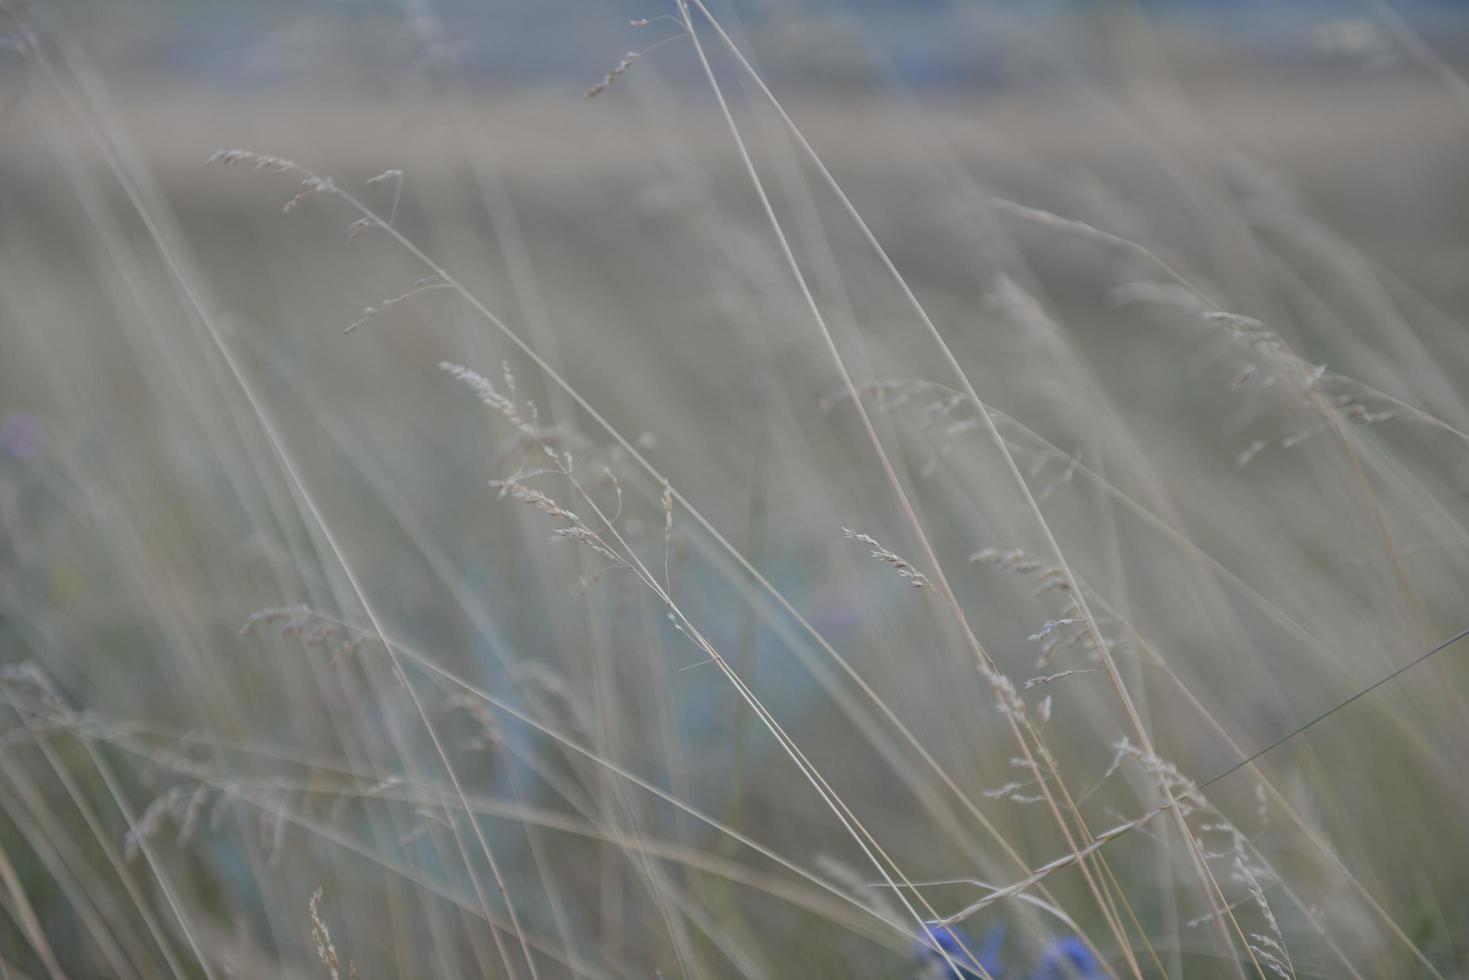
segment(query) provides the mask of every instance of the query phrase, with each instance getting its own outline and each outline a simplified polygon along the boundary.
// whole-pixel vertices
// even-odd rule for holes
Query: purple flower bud
[[[1097,959],[1079,938],[1069,937],[1055,942],[1047,950],[1041,969],[1035,976],[1035,980],[1096,980],[1106,975]]]
[[[1003,942],[1003,927],[997,927],[989,932],[982,946],[976,946],[951,927],[929,922],[925,927],[928,936],[927,941],[920,940],[915,945],[915,957],[926,967],[938,969],[945,980],[975,980],[986,975],[997,980],[1002,976],[998,963],[1000,947]]]

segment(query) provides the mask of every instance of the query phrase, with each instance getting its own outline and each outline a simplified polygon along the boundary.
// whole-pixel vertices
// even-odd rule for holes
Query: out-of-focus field
[[[1062,978],[1049,953],[1071,936],[1092,944],[1082,976],[1458,976],[1469,954],[1465,650],[1453,646],[1200,792],[1210,779],[1468,627],[1469,109],[1413,61],[1258,73],[1217,53],[1190,72],[1188,39],[1141,34],[1123,74],[968,89],[792,85],[785,107],[884,247],[993,417],[998,443],[916,311],[808,157],[707,29],[701,34],[812,301],[803,296],[686,40],[646,55],[594,100],[563,84],[510,85],[390,63],[410,80],[390,95],[110,79],[56,38],[7,67],[0,141],[0,715],[0,976],[326,976],[307,903],[318,887],[333,946],[364,976],[954,977],[921,927],[1084,847],[1091,834],[1130,828],[955,924],[971,944],[1003,935],[986,974]],[[289,158],[393,220],[391,232],[328,188],[297,196],[301,174],[204,161],[233,147]],[[479,371],[514,408],[482,404],[443,362]],[[483,314],[489,310],[577,393],[559,386]],[[587,85],[638,41],[612,36]],[[836,367],[835,351],[872,417],[870,437]],[[890,459],[919,536],[871,440]],[[394,232],[454,278],[437,279]]]

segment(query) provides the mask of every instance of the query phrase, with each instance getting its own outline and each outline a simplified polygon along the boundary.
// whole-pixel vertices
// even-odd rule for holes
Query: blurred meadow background
[[[0,978],[197,977],[813,978],[1462,977],[1469,962],[1469,639],[1469,480],[1469,9],[1458,3],[866,0],[493,0],[0,0]]]

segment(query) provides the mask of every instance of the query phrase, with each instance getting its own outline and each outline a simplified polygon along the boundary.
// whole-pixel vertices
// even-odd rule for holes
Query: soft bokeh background
[[[923,322],[803,149],[697,11],[699,35],[808,285],[969,627],[1025,699],[1031,749],[1051,753],[1066,833],[1046,806],[942,590],[913,588],[841,529],[866,533],[933,576],[764,213],[676,9],[625,2],[0,2],[0,660],[5,666],[0,792],[0,976],[326,976],[307,903],[317,888],[335,948],[365,976],[953,977],[920,928],[1160,803],[1159,763],[1127,754],[1139,738],[1102,666],[1112,659],[1176,792],[1225,771],[1465,628],[1469,335],[1469,10],[1456,3],[730,3],[711,6],[887,250],[985,403],[1107,640],[1098,651],[1002,454]],[[1453,646],[1214,785],[1181,824],[1157,815],[1012,899],[995,901],[958,927],[995,976],[1061,977],[1056,944],[1084,935],[1092,948],[1072,976],[1460,976],[1469,955],[1465,654]],[[329,189],[299,201],[301,174],[204,162],[227,147],[282,156],[357,196],[464,287],[410,290],[433,270]],[[581,543],[550,539],[559,519],[488,485],[518,475],[652,570],[673,603]],[[535,417],[531,439],[437,366],[446,359],[478,371]],[[691,635],[696,628],[805,756],[799,767]],[[493,312],[585,401],[557,385],[465,296]],[[593,99],[584,95],[629,52],[645,52]],[[897,902],[882,876],[928,884]],[[1021,548],[1037,562],[971,558]],[[403,648],[395,670],[375,630]]]

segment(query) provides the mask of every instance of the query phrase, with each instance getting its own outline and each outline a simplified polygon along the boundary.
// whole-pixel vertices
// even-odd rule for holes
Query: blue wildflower
[[[932,922],[925,925],[929,941],[915,941],[915,958],[924,969],[932,971],[929,975],[941,977],[945,980],[979,980],[986,975],[997,980],[1001,977],[998,958],[1004,935],[1003,926],[997,926],[987,934],[982,945],[978,947],[951,927]]]
[[[39,454],[42,440],[42,425],[40,419],[33,415],[23,413],[6,418],[0,425],[0,453],[16,460],[27,460]]]
[[[1047,950],[1039,970],[1033,976],[1033,980],[1099,980],[1106,975],[1102,965],[1085,944],[1079,938],[1070,937],[1055,941]]]

